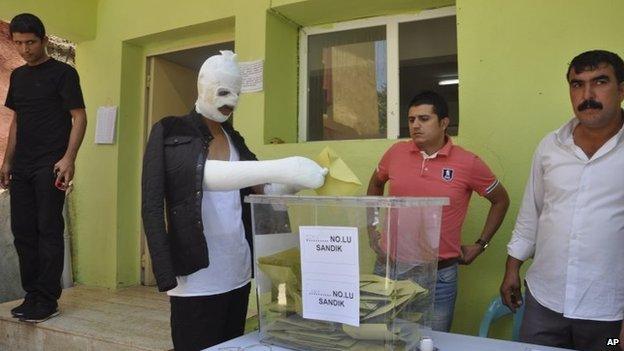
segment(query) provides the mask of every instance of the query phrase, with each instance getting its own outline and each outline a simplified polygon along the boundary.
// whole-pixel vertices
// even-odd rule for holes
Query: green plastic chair
[[[480,325],[479,334],[480,337],[488,337],[489,330],[492,323],[504,316],[512,313],[510,309],[502,303],[501,297],[499,296],[491,301],[483,317]],[[524,312],[524,303],[516,311],[513,317],[512,341],[519,341],[519,334]],[[524,293],[523,295],[523,302],[524,300]]]

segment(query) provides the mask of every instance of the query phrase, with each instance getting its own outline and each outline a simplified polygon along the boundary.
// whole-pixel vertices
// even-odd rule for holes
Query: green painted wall
[[[97,6],[98,0],[57,0],[53,1],[37,0],[4,0],[0,2],[0,20],[10,21],[12,17],[20,13],[28,12],[33,13],[42,19],[48,33],[72,40],[76,42],[95,38],[95,33],[97,14]]]
[[[297,40],[296,26],[399,12],[415,12],[423,8],[447,5],[453,1],[355,0],[332,1],[320,0],[189,0],[184,2],[101,0],[97,5],[97,18],[74,14],[76,21],[65,21],[65,15],[56,14],[46,6],[33,3],[33,13],[42,12],[49,28],[57,28],[69,38],[78,41],[77,60],[90,120],[86,138],[78,160],[72,222],[75,276],[79,283],[110,287],[131,285],[139,283],[140,201],[140,167],[145,128],[143,120],[145,56],[164,51],[189,47],[233,37],[240,60],[266,59],[265,92],[243,94],[234,123],[260,158],[274,158],[296,154],[313,157],[328,145],[338,152],[365,184],[381,154],[395,141],[378,140],[269,145],[264,144],[275,135],[290,143],[296,139],[296,122]],[[500,177],[510,193],[512,205],[504,225],[488,251],[472,267],[462,267],[454,331],[475,335],[481,315],[490,299],[497,294],[506,255],[505,250],[521,198],[533,149],[543,135],[563,123],[571,114],[564,77],[567,62],[577,53],[592,48],[603,48],[624,54],[623,27],[619,14],[624,13],[624,2],[617,0],[595,0],[589,8],[583,0],[521,1],[457,0],[461,119],[459,143],[481,155]],[[104,146],[93,144],[97,105],[120,105],[117,144]],[[471,242],[478,236],[488,208],[485,200],[474,198],[464,230],[465,242]],[[0,17],[7,18],[24,8],[24,0],[4,0],[0,6]],[[504,324],[495,330],[494,336],[506,337],[509,326]],[[94,39],[86,40],[77,34],[93,30]],[[87,6],[75,1],[76,7]]]
[[[509,191],[511,204],[505,224],[486,253],[472,266],[461,269],[460,296],[457,303],[454,330],[466,333],[477,333],[479,311],[484,311],[488,299],[497,294],[504,270],[506,247],[522,197],[534,148],[546,133],[555,129],[573,116],[565,75],[567,65],[575,55],[586,50],[601,48],[624,55],[624,43],[620,34],[624,29],[620,14],[624,12],[624,2],[619,0],[596,0],[589,8],[584,1],[555,0],[549,1],[530,0],[516,1],[462,0],[457,4],[458,20],[458,45],[460,85],[460,140],[462,144],[484,157],[499,176]],[[487,209],[483,201],[473,201],[464,230],[464,237],[474,239],[478,234]]]
[[[86,93],[92,100],[88,102],[90,116],[94,116],[97,106],[110,104],[119,105],[117,144],[109,146],[93,145],[93,127],[81,152],[80,168],[89,173],[76,180],[77,185],[94,178],[100,184],[85,184],[84,191],[76,195],[87,206],[101,206],[110,211],[103,217],[101,212],[93,207],[88,209],[89,214],[75,217],[75,242],[84,246],[84,250],[76,250],[74,258],[77,267],[76,278],[81,283],[114,287],[137,285],[140,281],[140,183],[141,163],[146,126],[143,117],[144,113],[145,56],[220,41],[232,40],[234,31],[233,9],[215,1],[215,7],[222,10],[210,12],[215,17],[208,17],[200,1],[195,1],[193,15],[176,13],[179,17],[167,16],[169,9],[165,6],[154,6],[153,2],[138,2],[106,1],[100,3],[98,10],[98,36],[96,40],[80,45],[84,65],[79,67],[85,92],[91,89],[99,92],[92,94]],[[101,205],[91,201],[99,192],[108,197]],[[106,264],[92,258],[97,254],[106,257]],[[110,159],[102,159],[99,155],[109,153],[115,155]],[[109,221],[105,224],[98,223],[100,216]],[[99,236],[90,235],[96,225]],[[152,12],[149,16],[145,16],[145,8]]]
[[[279,139],[287,143],[293,143],[297,142],[298,108],[298,42],[300,26],[271,9],[266,16],[267,23],[266,48],[264,71],[265,77],[273,77],[264,81],[265,109],[265,118],[263,139],[266,144],[272,140]],[[296,55],[285,55],[284,52],[297,53]],[[289,116],[291,118],[283,118]]]
[[[273,9],[295,22],[301,25],[307,26],[376,16],[389,15],[399,13],[414,13],[424,9],[434,8],[456,4],[454,0],[398,0],[386,1],[364,0],[343,0],[339,1],[331,0],[316,0],[312,1],[298,0],[273,0],[272,5]]]

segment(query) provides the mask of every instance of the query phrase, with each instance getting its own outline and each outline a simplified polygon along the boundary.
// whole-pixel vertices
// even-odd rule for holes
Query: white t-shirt
[[[208,191],[204,188],[202,203],[202,218],[209,256],[209,266],[189,275],[176,277],[178,283],[177,287],[167,292],[168,295],[185,297],[214,295],[228,292],[246,285],[251,279],[251,254],[248,242],[245,237],[245,232],[242,220],[242,209],[239,190],[227,191]],[[239,155],[226,132],[230,153],[230,161],[239,161]],[[204,172],[210,171],[206,167]]]

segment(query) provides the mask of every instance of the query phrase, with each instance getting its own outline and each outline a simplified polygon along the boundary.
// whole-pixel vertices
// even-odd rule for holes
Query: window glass
[[[386,34],[385,25],[367,28],[350,30],[308,36],[308,110],[307,141],[379,138],[386,138],[386,91],[387,79]]]
[[[399,23],[399,60],[400,102],[400,137],[409,137],[407,114],[408,106],[411,100],[415,95],[424,90],[432,90],[442,95],[449,105],[450,123],[447,133],[451,135],[458,135],[459,112],[458,105],[458,82],[456,16],[451,16],[403,23]]]

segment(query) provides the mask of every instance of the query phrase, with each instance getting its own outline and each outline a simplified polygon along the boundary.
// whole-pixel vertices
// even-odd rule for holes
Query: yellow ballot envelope
[[[325,147],[315,160],[320,166],[328,169],[328,174],[326,175],[324,185],[319,188],[314,190],[319,196],[348,196],[353,195],[359,190],[362,185],[361,181],[338,155],[330,147]],[[294,233],[298,233],[299,227],[303,223],[311,223],[313,219],[309,217],[312,213],[308,211],[306,206],[297,205],[287,206],[290,227]]]
[[[340,157],[329,147],[325,147],[315,159],[315,160],[320,166],[329,169],[323,186],[315,190],[318,195],[325,196],[346,196],[353,195],[359,190],[362,185],[361,181],[358,178]]]

